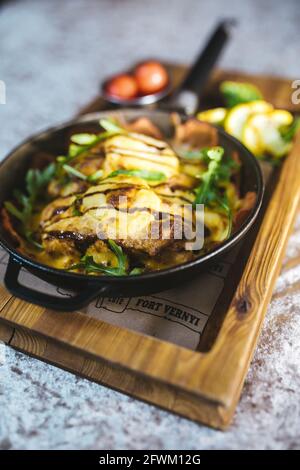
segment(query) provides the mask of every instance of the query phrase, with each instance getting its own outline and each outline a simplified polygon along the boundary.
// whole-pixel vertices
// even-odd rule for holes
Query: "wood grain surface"
[[[297,210],[300,194],[300,138],[298,138],[291,153],[286,159],[279,174],[276,186],[265,212],[253,246],[249,257],[228,310],[221,323],[217,334],[207,351],[191,351],[157,339],[110,325],[79,313],[67,314],[46,310],[11,297],[1,287],[0,296],[0,338],[15,348],[71,371],[187,417],[223,429],[230,423],[251,360],[274,284],[280,268],[285,248]],[[217,100],[216,85],[222,78],[229,78],[250,81],[258,85],[268,100],[278,106],[291,109],[290,102],[291,81],[264,77],[256,77],[226,72],[216,71],[208,87],[203,104]],[[175,84],[184,75],[184,68],[178,67],[173,70]],[[98,110],[104,103],[97,98],[85,111]]]

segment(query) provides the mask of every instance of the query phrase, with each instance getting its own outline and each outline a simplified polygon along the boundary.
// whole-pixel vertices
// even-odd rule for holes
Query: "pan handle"
[[[168,102],[168,106],[172,108],[180,108],[188,114],[193,114],[197,111],[199,103],[199,98],[201,95],[208,78],[218,59],[228,39],[229,39],[232,28],[237,22],[233,19],[227,19],[218,23],[204,48],[199,55],[185,78],[180,86],[174,93]]]
[[[11,256],[10,255],[5,275],[4,282],[7,289],[15,296],[26,301],[49,309],[65,311],[75,311],[85,306],[98,295],[102,293],[107,288],[103,286],[99,288],[91,287],[86,288],[82,291],[72,297],[62,298],[40,292],[23,285],[19,281],[19,275],[22,265]]]

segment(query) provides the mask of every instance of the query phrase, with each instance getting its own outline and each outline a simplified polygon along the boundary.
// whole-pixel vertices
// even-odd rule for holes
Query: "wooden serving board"
[[[286,244],[299,206],[300,190],[300,135],[291,152],[270,180],[260,220],[247,238],[229,276],[227,276],[222,294],[203,332],[197,350],[192,350],[111,324],[78,312],[70,314],[46,310],[14,298],[0,285],[0,339],[12,347],[38,358],[191,419],[223,430],[231,421],[255,347],[276,278],[280,270]],[[291,103],[291,80],[261,76],[253,76],[232,72],[216,71],[208,85],[202,104],[206,107],[218,104],[218,82],[227,78],[248,81],[258,85],[267,100],[278,106],[297,112],[297,107]],[[82,111],[90,112],[102,109],[104,105],[101,98],[97,98]],[[182,78],[185,68],[177,66],[171,68],[175,84]]]

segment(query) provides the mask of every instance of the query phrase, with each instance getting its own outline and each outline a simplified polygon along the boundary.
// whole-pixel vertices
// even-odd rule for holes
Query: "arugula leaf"
[[[248,83],[241,82],[227,81],[223,81],[220,86],[220,90],[228,107],[232,107],[238,104],[263,99],[262,95],[258,88],[252,84]]]
[[[64,156],[64,155],[57,157],[57,162],[61,164],[67,163],[80,155],[91,148],[98,143],[102,142],[108,138],[126,131],[121,128],[115,122],[109,119],[103,119],[99,121],[101,126],[106,130],[98,134],[88,133],[82,133],[74,134],[70,137],[71,142],[69,146],[68,155]]]
[[[103,175],[103,171],[102,170],[98,170],[94,173],[93,174],[88,176],[84,174],[75,168],[67,164],[63,164],[62,167],[69,175],[74,176],[80,179],[91,182],[95,182],[99,180],[102,176]]]
[[[40,250],[44,247],[33,238],[33,233],[31,231],[27,230],[25,230],[24,235],[28,242],[30,243]]]
[[[166,175],[164,173],[155,171],[141,170],[137,169],[129,170],[120,169],[114,171],[107,176],[107,178],[116,177],[114,176],[123,175],[136,176],[149,181],[162,181],[166,179]]]
[[[72,143],[69,146],[68,156],[65,158],[70,159],[72,159],[78,156],[86,150],[86,149],[90,147],[85,145],[80,145]]]
[[[224,154],[224,149],[221,147],[213,147],[207,151],[207,155],[210,160],[208,164],[208,168],[206,172],[204,172],[201,176],[202,183],[195,191],[196,196],[195,197],[194,205],[199,204],[205,204],[209,202],[210,194],[213,189],[214,182],[217,177],[218,172],[222,158]]]
[[[91,142],[93,143],[85,144],[81,144],[81,145],[73,143],[70,144],[68,154],[67,156],[62,156],[58,157],[57,161],[60,162],[67,162],[76,158],[83,153],[87,151],[95,145],[105,140],[110,137],[116,135],[116,132],[104,132],[100,134],[99,134],[96,139]]]
[[[7,211],[23,223],[24,223],[24,216],[23,212],[16,208],[14,204],[9,201],[5,201],[4,204],[5,207]]]
[[[94,144],[97,140],[97,137],[99,137],[95,134],[84,133],[80,133],[78,134],[73,134],[70,139],[71,139],[72,142],[79,145],[90,145]]]
[[[105,274],[116,276],[122,276],[127,274],[126,266],[127,264],[127,257],[124,253],[121,247],[112,240],[108,240],[108,244],[117,257],[118,261],[118,267],[108,267],[102,264],[96,263],[93,258],[93,256],[86,255],[81,258],[80,263],[72,265],[68,270],[80,269],[84,269],[85,273],[99,272]]]
[[[102,128],[109,132],[118,133],[123,133],[126,131],[121,127],[112,119],[102,118],[99,122]]]
[[[137,275],[142,274],[144,270],[143,268],[136,267],[132,269],[129,273],[129,275]]]
[[[195,196],[194,205],[199,204],[207,204],[215,203],[219,205],[226,214],[228,218],[228,226],[227,239],[230,235],[232,230],[232,212],[226,195],[221,195],[217,183],[222,180],[222,181],[230,178],[230,173],[232,164],[228,162],[224,163],[222,159],[224,155],[224,149],[221,147],[215,147],[207,150],[207,155],[210,160],[208,164],[207,171],[201,175],[202,184],[195,190]]]
[[[191,160],[196,160],[208,163],[212,159],[209,157],[209,153],[212,149],[213,148],[202,148],[201,150],[189,151],[188,151],[183,154],[183,158],[185,158]],[[230,158],[225,160],[223,159],[221,164],[219,173],[227,174],[231,174],[231,170],[234,169],[238,168],[239,166],[234,160]],[[214,147],[213,149],[220,148],[222,147]],[[221,168],[222,166],[222,170],[221,172]]]
[[[211,161],[208,166],[208,170],[204,173],[201,175],[202,183],[195,191],[196,195],[195,199],[194,204],[206,204],[208,201],[209,203],[211,187],[216,176],[218,165],[219,164],[215,161]]]
[[[117,257],[118,261],[118,269],[120,270],[121,274],[126,274],[126,265],[128,260],[126,255],[123,251],[122,247],[116,244],[116,242],[110,239],[109,238],[108,243],[110,247]]]
[[[184,159],[193,160],[198,160],[200,161],[207,160],[207,151],[210,149],[208,148],[204,148],[200,150],[192,150],[184,152],[182,155]]]
[[[82,215],[81,212],[75,204],[72,209],[72,215],[75,217],[81,216]]]
[[[29,169],[26,175],[25,182],[26,180],[26,187],[30,200],[34,201],[42,188],[54,177],[56,168],[54,163],[49,165],[43,170],[33,169]]]
[[[81,258],[80,262],[69,267],[68,270],[83,269],[86,274],[92,273],[95,272],[99,272],[103,274],[106,274],[118,276],[120,275],[119,272],[118,268],[111,268],[104,266],[106,265],[99,264],[95,262],[92,256],[86,256],[86,255]]]
[[[69,146],[68,153],[67,155],[61,155],[57,157],[57,166],[56,173],[59,173],[59,171],[64,164],[68,164],[71,160],[72,161],[83,153],[87,151],[97,144],[115,135],[126,132],[126,131],[119,126],[113,120],[107,119],[100,119],[99,124],[103,127],[104,131],[98,134],[90,133],[83,133],[73,134],[70,138],[71,142]]]
[[[231,158],[228,158],[224,157],[218,166],[218,171],[216,177],[217,181],[229,181],[231,176],[233,172],[239,168],[239,164]],[[210,148],[205,148],[198,151],[192,151],[186,152],[183,158],[186,158],[192,160],[200,161],[205,163],[209,163],[210,159],[208,155]]]
[[[217,181],[229,181],[231,176],[240,166],[238,163],[231,158],[226,158],[226,156],[224,156],[224,157],[220,163],[218,170],[217,179]]]
[[[11,201],[6,201],[4,204],[9,213],[16,217],[22,223],[21,229],[22,233],[27,240],[29,242],[37,247],[41,248],[41,245],[35,241],[29,226],[31,217],[33,213],[33,209],[36,202],[40,196],[43,189],[50,181],[53,177],[56,169],[55,164],[50,164],[44,170],[32,169],[28,170],[25,178],[26,186],[26,194],[25,194],[18,190],[14,191],[14,195],[20,206],[18,209]]]
[[[99,180],[103,175],[103,170],[99,170],[97,171],[91,175],[86,178],[91,182],[95,182]]]
[[[79,171],[75,168],[67,164],[63,164],[63,168],[68,174],[76,177],[83,180],[87,180],[88,177]]]
[[[95,182],[104,175],[101,169],[88,177],[72,166],[68,164],[74,161],[74,159],[91,148],[96,144],[120,133],[126,133],[126,130],[122,129],[116,122],[111,119],[101,119],[99,122],[104,131],[99,134],[80,133],[71,135],[71,143],[69,147],[68,155],[61,155],[57,157],[57,161],[56,174],[61,174],[61,169],[65,170],[68,174],[90,182]],[[117,170],[108,176],[111,177],[121,174],[137,176],[150,181],[161,181],[167,178],[164,173],[144,170]]]
[[[224,154],[224,148],[219,146],[217,146],[210,148],[207,152],[207,157],[208,155],[209,159],[217,162],[221,162],[222,159]]]

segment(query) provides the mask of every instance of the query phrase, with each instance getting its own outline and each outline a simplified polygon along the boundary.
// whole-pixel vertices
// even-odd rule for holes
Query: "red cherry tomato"
[[[106,92],[110,95],[114,96],[121,99],[131,99],[135,97],[138,93],[138,88],[136,80],[134,77],[128,74],[121,74],[114,77],[107,83],[106,88]]]
[[[136,67],[134,75],[136,79],[138,86],[139,92],[143,95],[151,94],[160,91],[167,86],[169,79],[167,71],[163,65],[158,62],[154,61],[150,61],[142,63]]]

